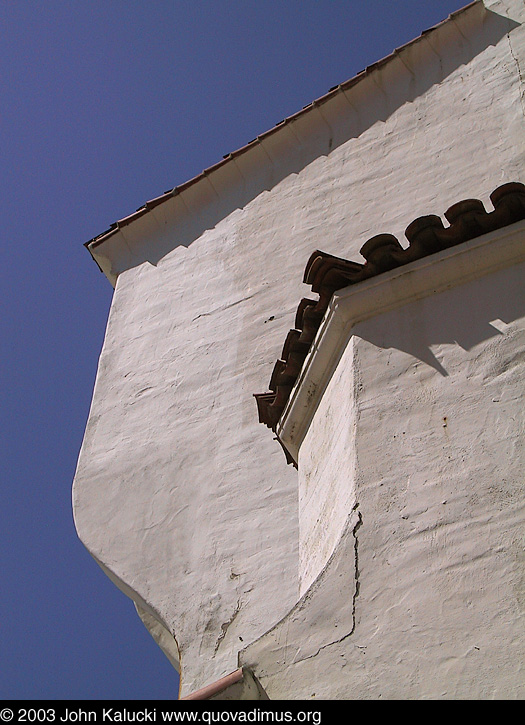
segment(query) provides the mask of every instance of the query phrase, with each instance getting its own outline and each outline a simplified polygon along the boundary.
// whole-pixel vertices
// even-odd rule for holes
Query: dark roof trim
[[[303,107],[301,110],[282,120],[272,128],[258,136],[240,149],[225,155],[222,160],[207,168],[193,178],[155,198],[147,202],[133,213],[114,223],[105,231],[86,242],[84,246],[94,248],[104,242],[118,231],[174,196],[182,192],[232,160],[245,153],[263,140],[300,116],[323,104],[338,93],[347,90],[358,83],[366,76],[385,65],[399,53],[427,36],[432,31],[476,5],[480,4],[482,0],[474,0],[467,5],[450,14],[447,19],[424,31],[419,36],[397,48],[389,55],[368,66],[362,71],[350,79],[338,85],[332,87],[327,93]]]
[[[274,367],[269,386],[270,392],[255,395],[260,420],[275,432],[279,421],[334,292],[357,283],[525,219],[525,184],[512,182],[496,188],[489,197],[495,209],[491,212],[487,212],[482,202],[476,199],[469,199],[456,203],[443,214],[451,226],[445,227],[439,216],[431,215],[416,218],[404,232],[410,245],[404,249],[394,235],[382,234],[373,237],[364,244],[360,252],[366,260],[364,264],[347,260],[316,250],[308,261],[303,280],[319,296],[318,300],[306,298],[301,301],[296,312],[295,327],[287,335],[281,355]],[[285,449],[288,462],[297,464]]]

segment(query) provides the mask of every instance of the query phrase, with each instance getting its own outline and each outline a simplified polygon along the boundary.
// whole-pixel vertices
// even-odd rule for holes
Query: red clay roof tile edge
[[[380,234],[371,238],[359,250],[365,259],[364,264],[342,259],[321,251],[314,251],[306,265],[304,280],[319,297],[317,301],[307,298],[300,301],[295,320],[295,328],[288,333],[280,359],[275,363],[269,386],[270,392],[254,395],[257,405],[259,420],[275,432],[280,419],[330,301],[336,291],[422,258],[525,219],[525,185],[518,182],[509,182],[495,189],[489,196],[495,210],[487,213],[482,201],[475,199],[463,200],[450,207],[444,215],[451,226],[445,227],[439,216],[431,215],[420,217],[411,222],[404,232],[410,246],[403,248],[395,236],[388,234]],[[285,451],[288,463],[297,464],[278,437],[277,439]]]

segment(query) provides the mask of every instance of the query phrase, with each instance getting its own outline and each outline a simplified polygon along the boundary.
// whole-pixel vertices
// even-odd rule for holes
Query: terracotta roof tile
[[[275,364],[269,386],[270,392],[255,395],[260,421],[275,431],[279,420],[334,292],[414,261],[525,219],[525,184],[514,182],[501,185],[489,195],[494,208],[493,212],[487,212],[482,202],[476,199],[463,200],[450,207],[444,215],[450,226],[445,227],[439,216],[431,215],[416,218],[404,231],[409,244],[405,249],[392,234],[380,234],[369,239],[359,250],[366,262],[360,263],[346,260],[321,251],[315,251],[307,262],[303,280],[318,296],[317,300],[306,298],[299,303],[295,320],[295,328],[288,333],[280,358]],[[288,462],[294,462],[287,453]]]

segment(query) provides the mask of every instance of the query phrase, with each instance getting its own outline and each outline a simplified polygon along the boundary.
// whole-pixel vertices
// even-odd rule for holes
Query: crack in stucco
[[[355,589],[353,597],[352,616],[352,629],[348,636],[354,633],[356,626],[356,601],[359,595],[360,589],[360,580],[358,542],[357,532],[363,524],[361,512],[357,510],[358,506],[357,503],[353,510],[356,511],[358,518],[353,530],[354,542],[355,564]]]
[[[241,602],[242,601],[238,600],[234,611],[230,618],[225,622],[221,626],[221,631],[215,645],[214,654],[218,651],[219,647],[227,632],[229,628],[239,613],[241,608]]]
[[[515,63],[517,71],[519,82],[519,94],[522,111],[525,118],[525,83],[518,58],[515,54],[513,50],[511,41],[510,34],[507,34],[507,37],[509,46],[510,54]]]
[[[199,314],[190,321],[194,322],[200,318],[209,316],[214,314],[223,312],[252,299],[259,293],[257,291],[249,295],[243,297],[230,303],[217,307],[209,311],[205,312]]]
[[[342,642],[354,634],[356,627],[356,603],[360,590],[360,579],[358,543],[358,538],[357,533],[363,523],[361,512],[357,510],[359,504],[355,504],[353,511],[357,513],[357,520],[352,530],[352,534],[354,538],[354,543],[355,565],[354,569],[355,581],[355,587],[352,602],[352,625],[351,630],[341,637],[335,640],[329,642],[323,645],[313,654],[302,658],[295,661],[294,664],[316,657],[322,651],[334,645]]]

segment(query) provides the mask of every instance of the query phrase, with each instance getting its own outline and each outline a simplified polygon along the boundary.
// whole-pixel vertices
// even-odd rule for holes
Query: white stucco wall
[[[342,359],[330,379],[307,431],[299,451],[299,549],[300,593],[304,594],[324,567],[336,547],[348,517],[356,502],[355,480],[356,470],[355,442],[358,417],[354,388],[359,382],[359,374],[354,379],[354,339],[351,338],[342,354]]]
[[[270,432],[258,423],[253,393],[264,391],[304,289],[301,282],[304,265],[314,248],[355,259],[365,239],[384,230],[399,235],[417,215],[442,212],[461,198],[478,197],[486,202],[492,189],[506,181],[525,181],[524,101],[520,67],[525,67],[524,7],[516,1],[491,4],[492,14],[473,13],[415,44],[387,64],[323,106],[323,117],[316,109],[264,141],[261,150],[254,149],[195,186],[122,229],[96,250],[98,261],[116,285],[88,423],[74,484],[74,516],[81,539],[112,578],[149,615],[176,638],[182,668],[182,696],[204,686],[238,667],[238,653],[287,614],[320,565],[299,559],[300,511],[297,471],[287,465]],[[415,492],[422,484],[415,469],[401,483]],[[376,348],[363,342],[358,354],[374,356]],[[378,436],[369,420],[362,434]],[[426,377],[424,363],[414,376]]]
[[[285,620],[242,655],[274,699],[319,697],[333,699],[522,699],[525,693],[525,569],[525,502],[523,494],[524,449],[523,374],[525,359],[525,264],[520,264],[357,323],[300,449],[300,477],[309,478],[317,450],[311,431],[316,430],[324,446],[332,440],[323,475],[316,483],[321,492],[330,491],[335,517],[325,521],[321,532],[340,521],[342,507],[354,525],[339,529],[341,536],[319,581]],[[322,644],[305,653],[296,644],[309,641],[314,624],[323,618],[333,623]],[[336,621],[344,602],[341,581],[354,579],[353,608],[344,621]],[[327,613],[326,600],[331,598],[340,604]],[[347,478],[347,491],[332,485]],[[325,414],[328,409],[335,413],[329,421]],[[331,429],[337,418],[337,436]],[[344,411],[353,411],[345,422]]]

